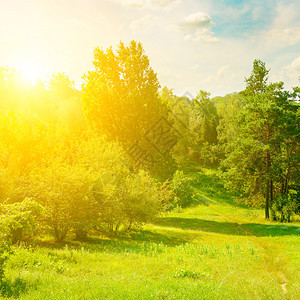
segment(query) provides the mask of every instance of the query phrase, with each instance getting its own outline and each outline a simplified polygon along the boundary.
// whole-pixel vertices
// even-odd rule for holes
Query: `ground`
[[[132,232],[123,232],[117,237],[94,236],[83,242],[68,240],[65,244],[57,245],[49,239],[38,240],[31,247],[25,244],[18,246],[8,262],[6,272],[6,291],[4,295],[20,299],[197,299],[300,299],[300,225],[299,221],[288,224],[276,223],[264,220],[262,209],[255,209],[237,205],[233,200],[233,195],[227,192],[213,174],[208,171],[190,173],[194,189],[194,201],[191,207],[162,215],[151,224]]]

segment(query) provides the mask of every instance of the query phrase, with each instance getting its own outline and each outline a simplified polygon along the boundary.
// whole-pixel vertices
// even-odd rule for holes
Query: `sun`
[[[28,59],[21,62],[18,68],[22,77],[22,79],[26,82],[31,84],[34,85],[41,76],[41,70],[40,66],[38,62],[32,59]]]

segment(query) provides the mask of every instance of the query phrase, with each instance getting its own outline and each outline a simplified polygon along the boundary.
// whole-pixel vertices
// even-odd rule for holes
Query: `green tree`
[[[269,211],[274,199],[274,195],[279,194],[279,183],[287,170],[286,160],[291,161],[292,157],[288,158],[289,146],[295,147],[296,143],[297,129],[296,113],[297,109],[295,98],[291,93],[284,91],[282,82],[271,84],[267,84],[267,76],[269,72],[265,67],[263,62],[255,60],[253,64],[253,70],[251,75],[246,81],[247,85],[245,91],[242,93],[245,97],[243,101],[244,105],[235,120],[238,129],[226,148],[227,156],[223,163],[223,167],[226,169],[227,185],[232,187],[239,188],[246,196],[254,198],[264,198],[265,216],[268,220],[270,216]],[[291,155],[295,160],[295,154]]]
[[[58,243],[64,240],[68,232],[74,230],[78,238],[84,233],[88,231],[95,223],[97,219],[97,203],[94,202],[91,192],[91,188],[95,178],[94,174],[83,166],[76,164],[72,165],[57,159],[45,168],[38,169],[32,172],[28,186],[27,191],[38,203],[42,204],[45,209],[43,217],[43,221],[46,226],[54,237]]]
[[[225,97],[216,97],[212,99],[215,104],[219,118],[219,124],[217,128],[218,140],[218,151],[221,159],[225,159],[226,148],[231,142],[238,134],[239,130],[237,119],[237,117],[243,107],[243,96],[239,93],[233,93],[223,96]]]
[[[266,90],[268,78],[268,73],[269,75],[270,70],[266,69],[265,63],[260,60],[255,59],[253,63],[253,69],[251,74],[249,78],[245,78],[246,85],[246,89],[243,93],[244,95],[253,96],[260,93],[265,93]]]
[[[216,146],[218,142],[217,129],[219,122],[219,117],[217,113],[217,110],[212,100],[210,100],[210,93],[200,90],[196,97],[191,104],[191,113],[189,130],[190,130],[192,137],[190,141],[194,154],[194,160],[203,164],[215,164],[218,160],[217,148]]]
[[[169,157],[164,156],[164,161],[171,160],[171,155],[175,158],[176,162],[180,165],[184,165],[190,160],[191,148],[191,140],[195,137],[192,137],[190,127],[191,110],[190,109],[190,100],[185,97],[179,97],[175,95],[171,89],[164,87],[160,92],[160,98],[162,103],[167,106],[169,112],[168,116],[168,120],[171,125],[172,123],[172,129],[174,134],[177,138],[177,142],[173,148],[171,153],[169,153]],[[170,166],[166,165],[162,167],[165,170],[167,166],[170,172],[172,168],[171,164]],[[171,171],[169,175],[173,175]]]
[[[106,134],[111,140],[118,140],[125,144],[129,144],[141,138],[145,132],[161,116],[162,106],[158,96],[159,83],[156,74],[151,67],[148,58],[145,53],[141,43],[133,41],[126,47],[121,41],[116,52],[110,48],[105,51],[99,48],[95,49],[93,62],[95,69],[84,76],[83,93],[83,103],[87,118],[90,124],[98,130],[98,132]]]
[[[98,179],[93,186],[93,191],[94,197],[100,207],[99,212],[99,220],[101,225],[111,233],[117,233],[122,226],[125,228],[130,229],[133,225],[137,225],[149,222],[151,220],[169,204],[172,193],[166,185],[162,185],[151,177],[147,172],[141,170],[137,173],[133,173],[128,171],[121,173],[114,170],[99,175]]]
[[[202,143],[206,142],[210,144],[216,144],[218,140],[217,137],[217,127],[219,122],[219,118],[217,112],[217,110],[214,104],[210,99],[210,93],[200,90],[195,99],[192,103],[193,109],[195,112],[195,116],[199,122],[198,121],[199,142]]]

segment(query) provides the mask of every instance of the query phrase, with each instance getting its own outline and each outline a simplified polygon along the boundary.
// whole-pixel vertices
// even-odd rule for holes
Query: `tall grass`
[[[55,244],[46,239],[37,241],[35,245],[28,246],[24,244],[17,247],[7,263],[5,284],[1,292],[3,296],[21,299],[300,299],[300,238],[300,227],[298,223],[290,224],[277,224],[263,221],[261,217],[263,212],[259,210],[249,210],[243,207],[234,206],[234,202],[226,199],[231,197],[220,186],[215,194],[208,197],[205,184],[194,185],[195,195],[209,198],[211,202],[185,209],[180,213],[173,213],[161,217],[154,223],[146,226],[143,230],[129,233],[125,232],[114,238],[95,236],[84,242],[70,240],[65,244]],[[217,198],[223,193],[222,199]],[[200,178],[196,173],[196,180]]]

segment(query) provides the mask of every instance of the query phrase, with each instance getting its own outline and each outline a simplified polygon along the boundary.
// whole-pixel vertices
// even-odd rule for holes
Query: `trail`
[[[266,257],[266,267],[273,273],[277,273],[281,279],[278,283],[281,287],[284,294],[286,295],[288,291],[286,287],[286,284],[290,281],[288,281],[284,272],[281,268],[278,268],[278,262],[279,260],[280,262],[280,257],[275,257],[270,255],[269,252],[270,246],[265,243],[265,242],[260,240],[255,234],[255,233],[247,228],[246,229],[240,221],[231,217],[229,217],[225,213],[221,213],[214,207],[217,205],[209,205],[209,208],[215,213],[219,216],[224,218],[233,223],[236,223],[241,232],[245,233],[252,241],[263,249],[264,249],[264,253]],[[282,265],[281,262],[279,265]],[[273,271],[276,270],[276,272]]]

